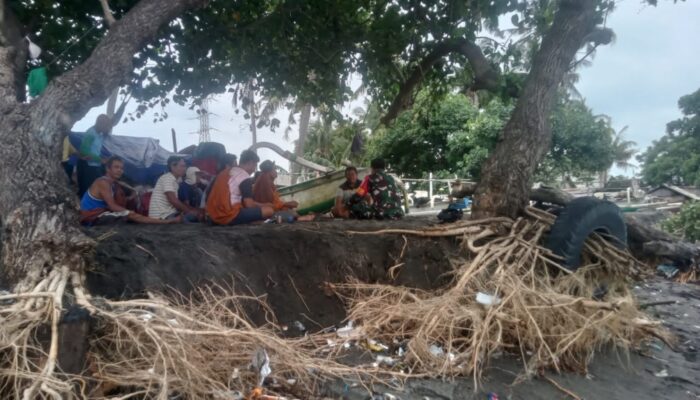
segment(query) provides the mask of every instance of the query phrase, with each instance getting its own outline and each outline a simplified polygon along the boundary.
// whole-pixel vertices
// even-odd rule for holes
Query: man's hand
[[[296,201],[289,201],[284,203],[284,206],[290,208],[297,208],[299,205],[300,204]]]

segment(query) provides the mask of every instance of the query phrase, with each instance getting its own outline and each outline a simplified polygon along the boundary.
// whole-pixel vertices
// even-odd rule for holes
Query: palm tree
[[[613,159],[611,164],[606,170],[601,172],[601,184],[605,186],[609,172],[613,165],[626,171],[630,168],[635,168],[634,164],[630,162],[635,153],[637,153],[636,142],[625,139],[625,133],[629,126],[625,126],[617,132],[612,128],[609,129],[612,137],[612,142],[611,146],[613,153]]]
[[[612,147],[614,151],[614,162],[616,166],[625,170],[634,166],[635,165],[629,162],[637,151],[636,147],[637,143],[633,141],[625,139],[624,134],[628,128],[628,126],[624,126],[621,130],[614,133]]]

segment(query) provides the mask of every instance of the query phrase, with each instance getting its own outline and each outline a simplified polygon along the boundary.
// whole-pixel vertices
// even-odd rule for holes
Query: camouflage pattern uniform
[[[403,217],[402,202],[395,182],[392,176],[391,176],[380,170],[368,176],[368,192],[373,200],[372,209],[374,217],[378,219],[399,219]]]

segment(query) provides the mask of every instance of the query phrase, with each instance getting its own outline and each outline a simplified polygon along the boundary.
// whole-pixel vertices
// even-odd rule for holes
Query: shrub
[[[687,240],[692,241],[696,241],[700,240],[700,201],[692,201],[683,205],[679,213],[678,213],[664,222],[664,228],[670,232],[682,237]]]

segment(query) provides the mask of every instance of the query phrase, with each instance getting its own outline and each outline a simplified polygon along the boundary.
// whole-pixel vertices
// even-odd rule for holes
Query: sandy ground
[[[89,229],[89,234],[100,240],[95,255],[96,265],[89,273],[88,280],[91,292],[109,297],[140,296],[146,291],[174,289],[185,293],[203,282],[235,282],[236,287],[265,297],[275,311],[281,323],[290,324],[299,321],[310,328],[338,324],[344,317],[343,306],[337,298],[325,295],[321,288],[324,282],[339,282],[351,277],[370,282],[388,282],[387,271],[389,267],[403,262],[396,284],[422,288],[434,287],[444,283],[444,273],[450,269],[449,259],[460,250],[455,239],[426,240],[395,235],[369,236],[347,234],[348,230],[368,231],[387,227],[387,222],[332,221],[332,222],[285,225],[266,225],[224,228],[197,225],[167,226],[138,226],[130,225]],[[499,399],[573,399],[544,377],[549,378],[582,399],[700,399],[700,362],[697,357],[700,346],[700,285],[674,283],[655,278],[634,287],[641,303],[673,300],[677,303],[648,307],[650,315],[660,319],[679,338],[675,350],[656,340],[640,351],[623,354],[612,349],[600,349],[593,360],[587,375],[546,371],[544,375],[518,384],[513,384],[522,371],[522,361],[508,356],[493,360],[476,390],[472,379],[464,378],[453,381],[412,380],[402,392],[376,386],[373,393],[350,382],[336,382],[326,386],[326,395],[333,398],[364,399],[486,399],[489,392],[497,393]],[[436,221],[433,216],[412,218],[390,224],[392,228],[417,228]],[[251,316],[255,319],[256,309],[250,309]]]
[[[556,387],[548,378],[581,399],[632,399],[647,400],[670,399],[700,399],[700,360],[697,353],[700,348],[700,286],[693,284],[681,284],[655,279],[639,284],[635,287],[640,303],[675,300],[676,304],[649,307],[649,314],[661,320],[678,338],[677,348],[673,350],[659,341],[653,341],[644,349],[626,354],[610,349],[601,349],[592,362],[587,375],[548,371],[542,376],[520,383],[515,383],[522,371],[521,360],[507,357],[496,359],[484,373],[482,382],[476,389],[472,379],[463,378],[452,381],[426,380],[412,380],[403,391],[377,387],[372,395],[365,389],[346,382],[335,382],[326,388],[328,397],[363,400],[368,398],[383,399],[399,398],[405,400],[446,399],[487,399],[488,393],[496,393],[499,400],[576,399]]]

